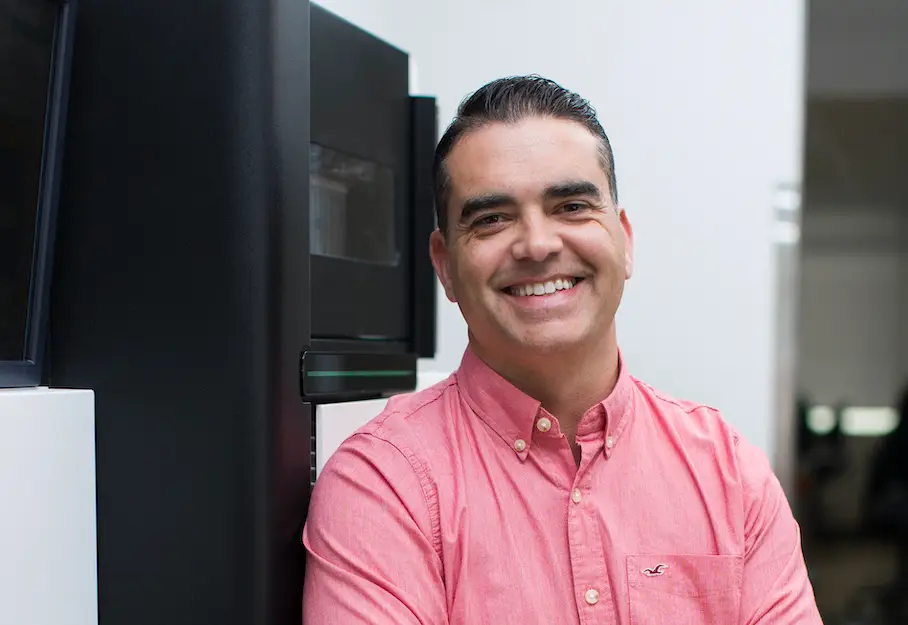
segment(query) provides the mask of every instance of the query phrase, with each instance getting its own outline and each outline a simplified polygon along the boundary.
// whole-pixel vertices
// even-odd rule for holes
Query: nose
[[[527,260],[535,262],[541,262],[561,252],[563,248],[563,243],[556,227],[543,217],[534,217],[524,219],[517,239],[514,243],[512,250],[515,260]]]

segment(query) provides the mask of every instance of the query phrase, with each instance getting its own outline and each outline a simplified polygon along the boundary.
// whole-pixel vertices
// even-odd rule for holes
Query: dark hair
[[[535,75],[502,78],[492,81],[465,98],[459,106],[456,115],[436,147],[433,168],[434,200],[438,226],[442,233],[447,233],[447,204],[450,193],[450,179],[445,167],[445,160],[460,138],[469,132],[491,123],[513,124],[529,117],[549,117],[578,122],[600,140],[600,159],[607,176],[612,200],[617,203],[617,189],[613,154],[609,140],[598,120],[596,111],[588,101],[551,80]]]

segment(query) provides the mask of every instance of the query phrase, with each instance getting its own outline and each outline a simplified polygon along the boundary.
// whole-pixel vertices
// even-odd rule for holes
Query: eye
[[[584,210],[589,207],[586,203],[580,202],[569,202],[564,204],[559,207],[560,212],[569,213],[576,213]]]
[[[498,225],[504,221],[504,215],[498,214],[489,214],[474,220],[471,225],[474,227],[479,228],[488,227]]]

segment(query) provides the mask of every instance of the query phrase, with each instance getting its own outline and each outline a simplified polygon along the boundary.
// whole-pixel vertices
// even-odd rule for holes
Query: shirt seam
[[[383,435],[386,430],[385,425],[386,420],[396,415],[410,416],[442,398],[444,393],[453,383],[449,381],[436,393],[414,406],[402,406],[391,411],[377,426],[375,431],[367,434],[385,442],[399,452],[407,461],[416,476],[421,488],[429,515],[433,549],[441,561],[443,561],[441,540],[440,517],[440,509],[437,491],[432,485],[427,466],[413,451],[410,447],[395,442]]]
[[[375,433],[363,432],[363,436],[370,436],[387,444],[393,448],[405,458],[416,476],[421,488],[429,515],[433,549],[441,560],[440,530],[437,497],[425,479],[424,467],[408,448],[403,448],[397,444]]]
[[[707,404],[701,403],[695,403],[687,402],[688,405],[683,404],[677,400],[665,395],[661,392],[645,382],[634,378],[637,385],[644,387],[650,391],[657,398],[662,401],[670,404],[682,410],[686,415],[700,409],[706,409],[718,414],[722,413],[716,408]]]

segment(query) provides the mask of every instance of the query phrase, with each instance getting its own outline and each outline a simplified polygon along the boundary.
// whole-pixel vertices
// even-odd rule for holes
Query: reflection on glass
[[[312,143],[310,147],[310,250],[312,254],[394,266],[399,260],[395,231],[394,180],[390,169],[376,163],[356,158]]]
[[[0,360],[20,360],[25,352],[31,277],[37,208],[39,199],[45,120],[57,5],[47,0],[0,0]]]

